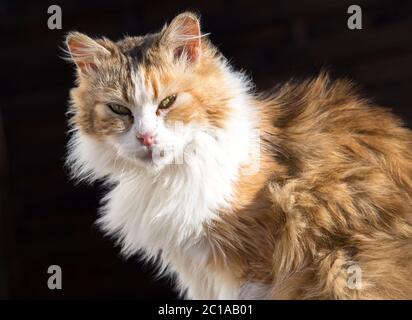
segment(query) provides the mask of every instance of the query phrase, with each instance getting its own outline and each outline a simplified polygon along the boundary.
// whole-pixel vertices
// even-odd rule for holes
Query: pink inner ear
[[[81,71],[91,70],[89,69],[95,70],[97,66],[93,62],[93,58],[91,54],[87,52],[91,49],[86,45],[80,41],[76,41],[75,39],[72,39],[67,42],[71,54],[73,58],[73,60]]]
[[[180,36],[182,37],[183,44],[175,49],[175,56],[176,58],[180,57],[183,52],[186,52],[189,61],[192,62],[196,61],[200,55],[200,28],[199,24],[197,20],[189,17],[185,17],[181,24],[181,32]]]

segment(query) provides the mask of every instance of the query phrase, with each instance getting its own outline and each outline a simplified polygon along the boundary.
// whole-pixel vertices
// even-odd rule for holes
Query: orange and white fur
[[[76,64],[77,86],[71,92],[71,140],[69,145],[68,162],[74,177],[91,181],[104,180],[112,187],[104,198],[98,223],[105,232],[116,237],[125,255],[139,254],[160,264],[161,272],[173,273],[180,293],[189,299],[316,299],[399,298],[412,297],[411,267],[412,263],[412,169],[411,134],[395,116],[356,97],[349,83],[342,81],[331,83],[325,75],[299,84],[287,84],[266,98],[255,94],[249,79],[229,66],[228,62],[201,32],[198,17],[185,11],[159,32],[139,37],[127,37],[117,42],[106,39],[93,39],[75,31],[66,37],[70,60]],[[348,287],[347,267],[354,263],[362,270],[362,286]]]

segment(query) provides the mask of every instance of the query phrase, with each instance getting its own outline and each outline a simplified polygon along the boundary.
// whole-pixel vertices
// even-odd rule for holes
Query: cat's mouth
[[[143,161],[148,163],[153,162],[153,153],[151,149],[148,149],[145,153],[141,159],[142,161],[143,159]]]
[[[147,148],[144,153],[142,157],[141,155],[141,160],[146,163],[156,163],[163,160],[165,157],[165,151],[161,150],[154,150],[151,148]]]
[[[174,159],[172,151],[166,148],[162,148],[158,146],[154,146],[150,148],[145,147],[140,149],[140,150],[129,153],[128,156],[132,160],[148,166],[160,166],[164,165],[168,163]]]
[[[124,155],[130,160],[136,163],[138,163],[148,165],[152,164],[154,162],[153,155],[153,151],[150,149],[146,148],[135,151],[131,151],[125,154]]]

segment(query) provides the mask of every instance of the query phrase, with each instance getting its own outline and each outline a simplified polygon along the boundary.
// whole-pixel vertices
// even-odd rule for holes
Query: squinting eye
[[[116,104],[109,104],[108,106],[111,110],[112,111],[117,114],[122,115],[131,115],[131,110],[123,106]]]
[[[178,94],[174,94],[166,98],[161,101],[158,107],[160,109],[166,109],[170,107],[175,102],[177,95]]]

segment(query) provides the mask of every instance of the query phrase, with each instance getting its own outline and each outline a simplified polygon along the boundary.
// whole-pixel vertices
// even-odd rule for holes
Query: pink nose
[[[144,134],[136,136],[140,143],[147,147],[149,147],[153,144],[154,140],[152,135],[148,133],[146,133]]]

